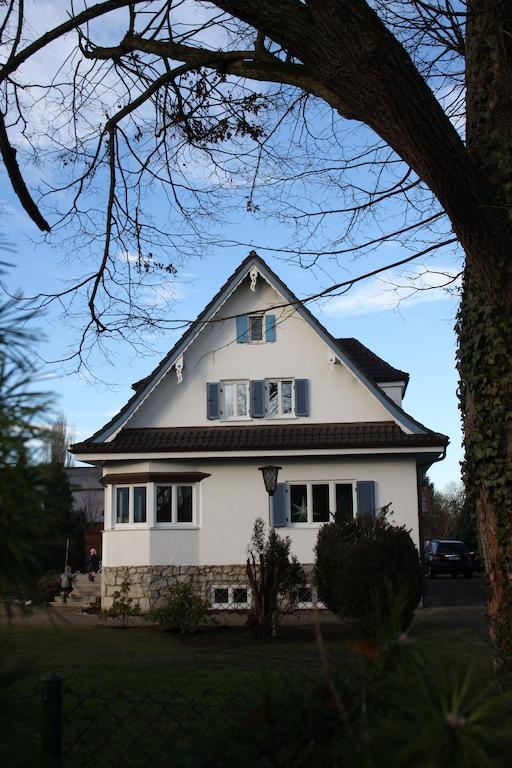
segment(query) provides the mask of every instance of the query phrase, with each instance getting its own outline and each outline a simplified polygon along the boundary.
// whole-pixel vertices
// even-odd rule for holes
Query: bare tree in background
[[[54,422],[44,433],[41,451],[42,462],[45,464],[55,463],[65,467],[74,466],[74,456],[68,452],[69,447],[73,440],[73,436],[67,425],[65,414],[62,411],[57,414]]]
[[[216,244],[215,227],[242,203],[255,217],[274,215],[292,224],[292,245],[280,253],[300,264],[332,271],[348,257],[371,251],[383,254],[391,242],[400,252],[399,265],[457,243],[464,258],[463,296],[458,320],[460,396],[465,432],[465,480],[468,497],[476,508],[487,575],[491,585],[489,611],[503,669],[512,670],[512,368],[512,325],[510,311],[512,288],[512,63],[512,5],[505,0],[288,0],[219,0],[215,2],[156,0],[102,0],[88,8],[75,2],[66,19],[38,38],[30,30],[21,0],[6,0],[0,34],[3,45],[0,150],[12,185],[28,215],[43,232],[52,230],[83,263],[83,275],[71,286],[33,299],[39,307],[57,300],[83,327],[76,355],[84,363],[91,344],[123,335],[137,345],[138,330],[181,325],[158,303],[140,304],[150,285],[156,294],[187,258]],[[167,195],[168,210],[159,214],[150,203],[156,187]],[[357,278],[329,280],[323,295],[347,289]],[[47,80],[35,65],[51,54],[55,63]],[[42,168],[39,189],[32,174]],[[33,160],[31,185],[26,171]]]

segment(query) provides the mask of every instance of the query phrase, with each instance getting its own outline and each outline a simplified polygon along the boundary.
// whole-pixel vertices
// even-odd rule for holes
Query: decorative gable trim
[[[267,310],[272,311],[290,305],[312,328],[324,342],[336,358],[342,362],[353,375],[380,403],[406,433],[423,434],[432,432],[405,412],[372,381],[365,374],[361,369],[340,347],[339,343],[256,253],[253,250],[221,288],[181,338],[149,376],[140,382],[140,386],[132,397],[114,418],[93,435],[89,440],[97,442],[107,442],[112,440],[150,395],[177,361],[181,358],[205,327],[228,300],[244,279],[251,274],[251,270],[257,269],[258,275],[283,297],[283,304],[277,304]],[[244,314],[250,314],[250,307]]]

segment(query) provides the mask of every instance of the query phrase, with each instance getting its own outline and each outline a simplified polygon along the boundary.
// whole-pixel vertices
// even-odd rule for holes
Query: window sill
[[[318,529],[322,526],[326,524],[331,521],[324,521],[326,522],[304,523],[291,523],[287,522],[286,527],[290,529]]]
[[[199,530],[200,526],[196,524],[192,523],[155,523],[151,530]]]
[[[251,421],[252,417],[248,415],[246,416],[222,417],[220,420],[224,422],[230,423],[237,422],[244,422]]]
[[[147,523],[116,523],[111,530],[144,530],[148,529]]]

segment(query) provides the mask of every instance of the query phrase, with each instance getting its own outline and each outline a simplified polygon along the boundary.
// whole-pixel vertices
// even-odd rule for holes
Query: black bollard
[[[62,676],[55,674],[49,674],[42,678],[42,737],[41,746],[43,759],[50,759],[55,766],[53,761],[62,757],[63,726],[63,686],[64,680]]]

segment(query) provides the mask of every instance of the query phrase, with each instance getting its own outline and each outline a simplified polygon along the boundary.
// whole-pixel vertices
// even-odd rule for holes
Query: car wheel
[[[451,575],[451,578],[457,578],[458,576],[458,572],[453,572],[449,575]]]
[[[468,571],[464,573],[464,577],[467,579],[471,579],[472,577],[472,571]]]

